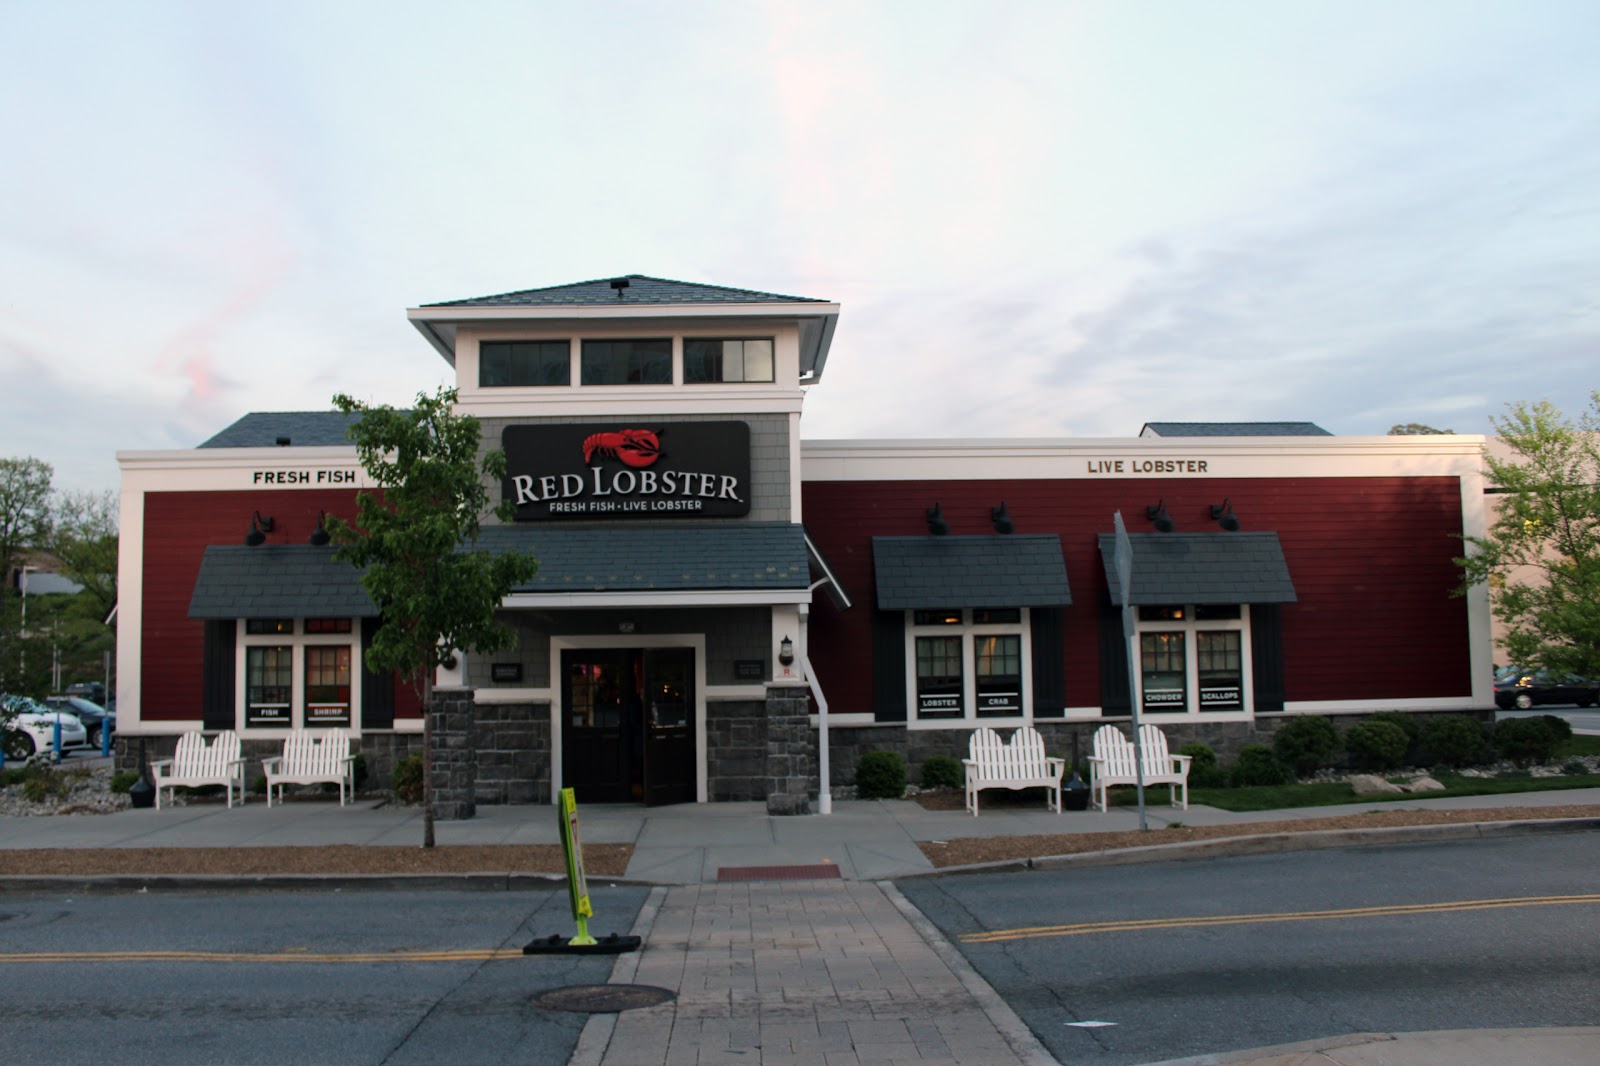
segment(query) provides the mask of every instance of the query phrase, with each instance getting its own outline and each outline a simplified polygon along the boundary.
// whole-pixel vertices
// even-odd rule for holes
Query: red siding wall
[[[813,607],[810,657],[834,709],[845,713],[871,710],[871,616],[875,602],[871,536],[926,534],[925,511],[938,501],[954,535],[991,534],[990,509],[1005,500],[1019,533],[1059,533],[1074,604],[1064,610],[1067,707],[1099,706],[1098,607],[1107,590],[1096,534],[1112,531],[1112,513],[1120,509],[1131,533],[1152,532],[1144,508],[1163,499],[1181,532],[1216,531],[1208,507],[1230,497],[1243,529],[1278,532],[1299,602],[1283,606],[1286,701],[1467,697],[1472,692],[1466,602],[1450,595],[1460,576],[1451,559],[1461,551],[1461,506],[1458,480],[1448,477],[1218,480],[861,482],[806,481],[802,490],[806,528],[854,599],[857,607],[840,614],[821,596]]]
[[[201,713],[203,623],[187,614],[205,548],[214,544],[242,544],[254,511],[274,520],[274,530],[267,535],[267,544],[306,544],[322,510],[353,516],[355,490],[304,490],[149,493],[145,494],[140,713],[143,721],[199,720]],[[396,717],[419,717],[419,700],[412,685],[396,682]]]

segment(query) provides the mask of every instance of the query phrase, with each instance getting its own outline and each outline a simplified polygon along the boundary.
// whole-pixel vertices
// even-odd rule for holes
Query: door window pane
[[[1239,630],[1224,631],[1201,631],[1196,633],[1196,651],[1200,704],[1200,710],[1237,710],[1243,708],[1242,691],[1242,639]]]
[[[309,727],[330,726],[349,726],[351,719],[351,648],[347,646],[314,646],[305,648],[305,725]]]
[[[1184,712],[1187,708],[1185,646],[1185,634],[1181,632],[1141,633],[1142,706],[1146,712],[1159,713]]]
[[[1019,635],[996,635],[975,637],[977,697],[977,717],[1008,717],[1022,714],[1021,639]]]

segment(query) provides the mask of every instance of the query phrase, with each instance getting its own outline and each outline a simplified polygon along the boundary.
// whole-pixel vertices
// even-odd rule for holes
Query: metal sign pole
[[[1140,830],[1148,831],[1146,805],[1138,680],[1139,649],[1136,640],[1137,632],[1135,611],[1130,601],[1132,564],[1132,546],[1119,510],[1114,515],[1115,545],[1113,562],[1118,576],[1123,631],[1126,648],[1131,716],[1136,767],[1136,785]]]

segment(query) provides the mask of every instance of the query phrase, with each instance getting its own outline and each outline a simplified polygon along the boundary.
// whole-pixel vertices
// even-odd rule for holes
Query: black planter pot
[[[1090,796],[1090,789],[1088,784],[1084,782],[1074,769],[1073,777],[1063,786],[1062,799],[1063,809],[1067,811],[1085,811],[1088,807]]]
[[[140,745],[140,777],[130,788],[128,793],[133,808],[151,808],[155,805],[156,791],[152,775],[147,761],[144,742],[141,738]]]

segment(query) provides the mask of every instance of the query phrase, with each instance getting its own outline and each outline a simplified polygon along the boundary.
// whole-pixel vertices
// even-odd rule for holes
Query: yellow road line
[[[195,962],[208,963],[231,962],[264,963],[374,963],[391,962],[408,963],[486,961],[524,957],[521,949],[472,949],[442,950],[352,953],[309,953],[302,951],[255,953],[239,952],[153,951],[0,953],[0,964],[17,963]]]
[[[1518,897],[1501,899],[1469,900],[1422,904],[1404,904],[1316,911],[1117,920],[1101,922],[1024,928],[961,935],[959,939],[965,943],[990,943],[1034,938],[1068,936],[1115,932],[1231,925],[1444,913],[1516,907],[1600,903],[1600,893],[1583,895]]]

